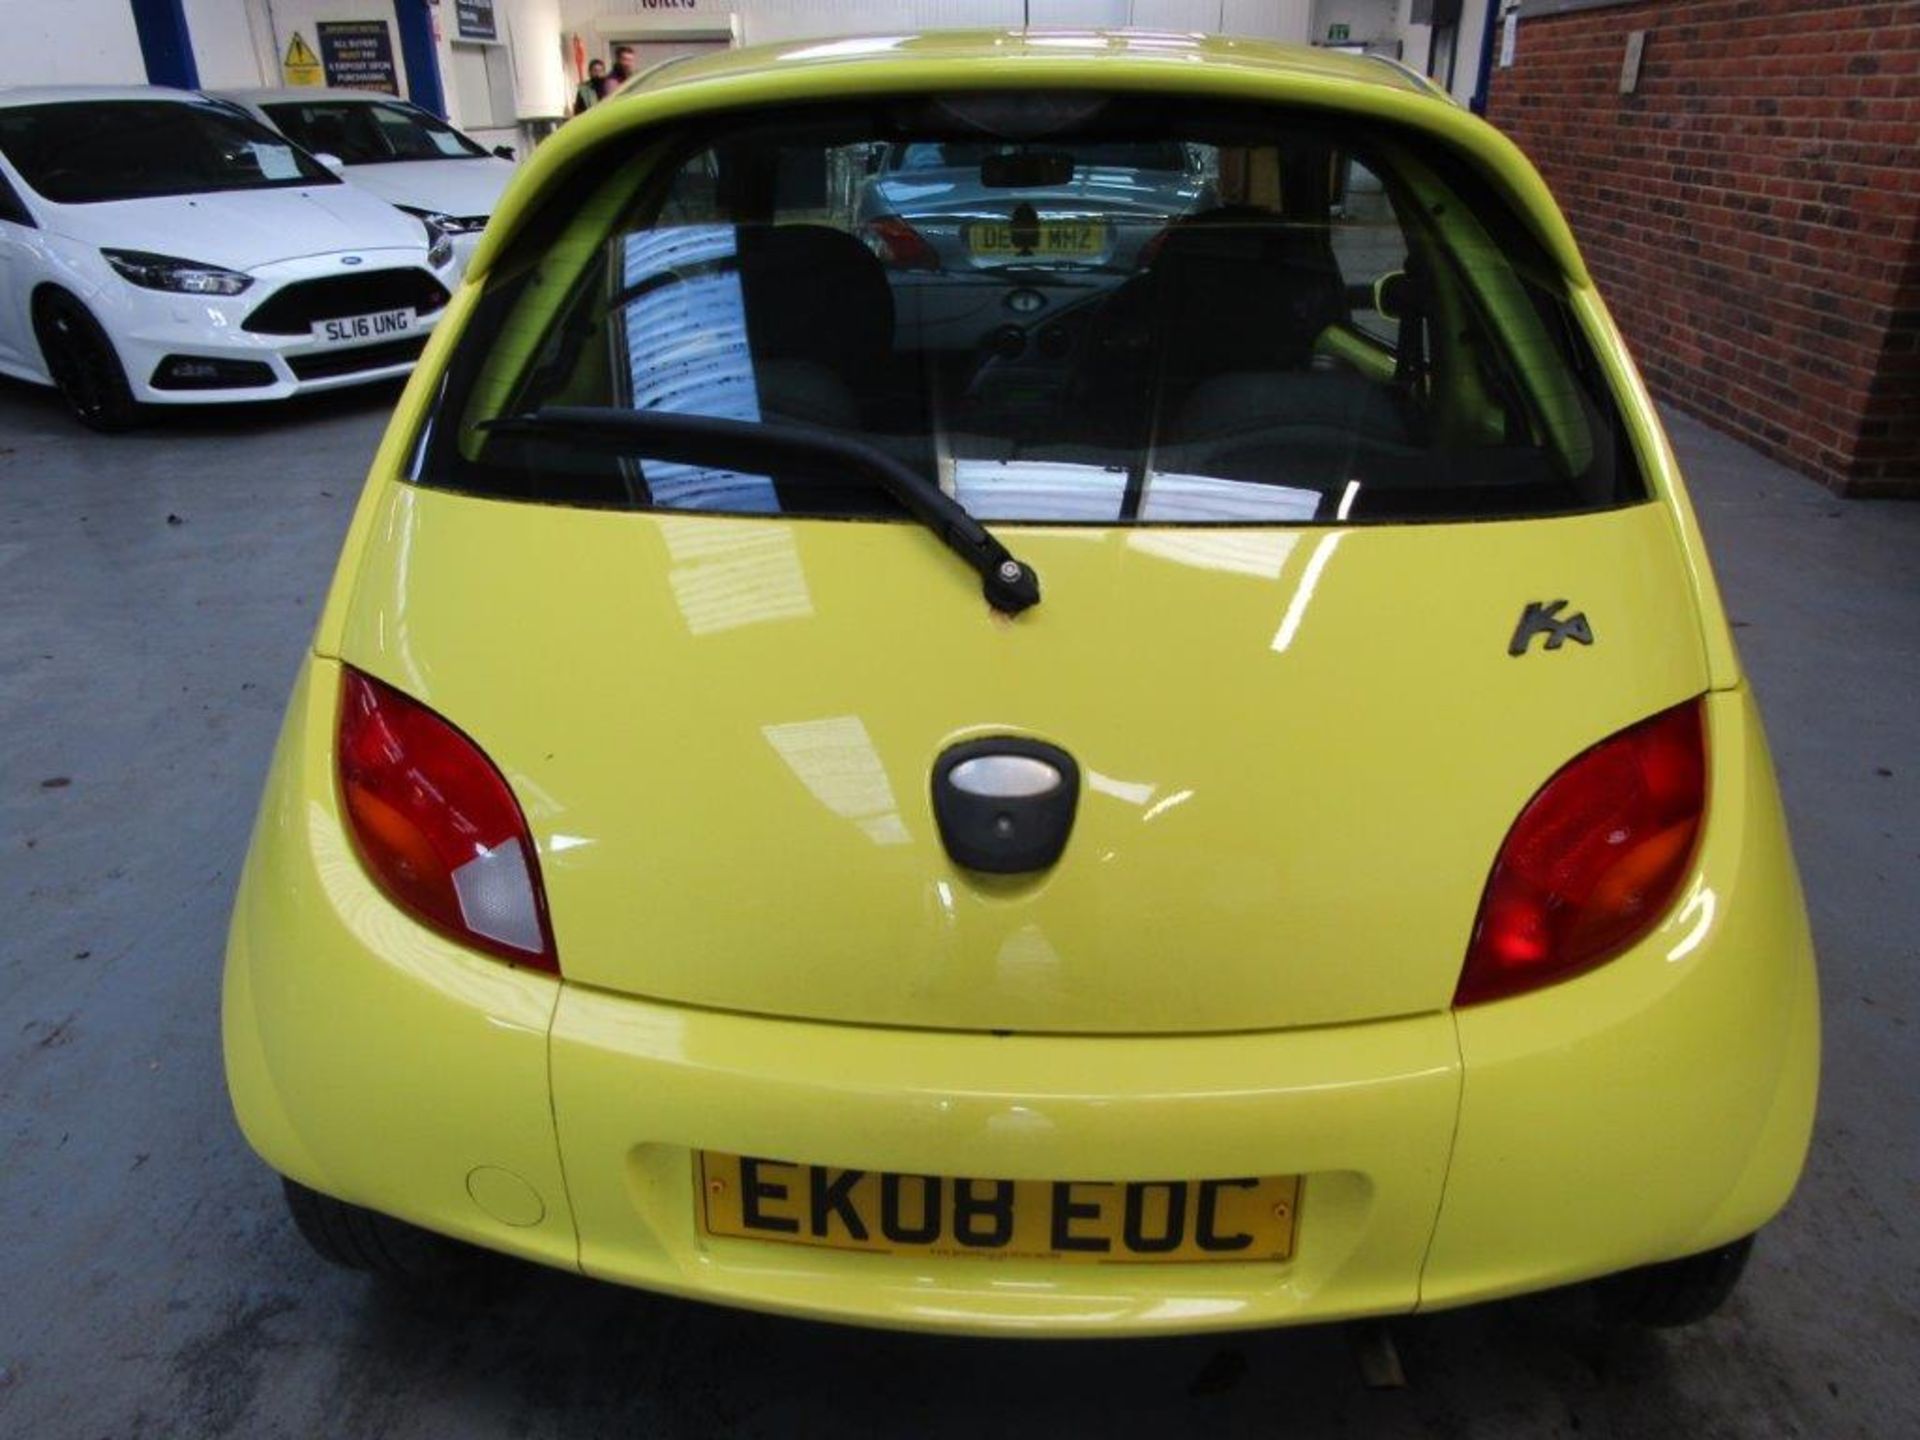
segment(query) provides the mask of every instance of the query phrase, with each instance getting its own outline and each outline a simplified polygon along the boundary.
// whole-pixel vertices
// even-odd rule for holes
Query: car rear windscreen
[[[1332,115],[1123,95],[1001,93],[736,114],[673,132],[623,135],[576,166],[495,264],[459,345],[414,476],[423,484],[530,501],[725,513],[891,517],[896,503],[860,479],[669,462],[550,426],[489,424],[563,407],[663,411],[825,431],[872,445],[935,481],[980,520],[1068,524],[1364,523],[1567,514],[1624,505],[1647,495],[1612,395],[1549,256],[1469,163],[1412,131]]]

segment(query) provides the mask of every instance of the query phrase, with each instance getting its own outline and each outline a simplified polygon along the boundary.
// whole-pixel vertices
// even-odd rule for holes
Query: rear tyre
[[[1605,1323],[1656,1328],[1682,1327],[1706,1319],[1721,1307],[1737,1286],[1753,1247],[1751,1236],[1715,1250],[1606,1277],[1594,1285],[1601,1318]]]
[[[71,296],[58,291],[46,293],[35,305],[35,332],[54,385],[76,419],[89,428],[105,433],[119,433],[135,428],[143,418],[142,408],[134,399],[124,369],[108,335],[83,304]]]
[[[406,1291],[420,1293],[439,1292],[474,1281],[482,1272],[482,1251],[374,1211],[315,1192],[291,1180],[283,1179],[285,1201],[297,1229],[318,1256],[339,1267],[362,1271]]]

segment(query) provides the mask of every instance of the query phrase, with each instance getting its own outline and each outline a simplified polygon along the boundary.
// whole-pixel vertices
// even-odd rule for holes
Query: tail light
[[[559,973],[533,842],[519,807],[501,774],[474,743],[433,711],[378,681],[349,668],[345,672],[337,738],[337,769],[349,833],[363,865],[387,896],[418,919],[460,941],[514,963]]]
[[[1696,700],[1660,713],[1612,736],[1567,763],[1530,801],[1506,837],[1487,884],[1454,1004],[1467,1005],[1514,995],[1571,977],[1611,959],[1643,936],[1669,909],[1689,867],[1704,812],[1706,761],[1701,702]]]
[[[898,269],[940,269],[939,258],[932,245],[906,221],[896,216],[882,216],[866,222],[865,231],[867,245],[886,266]]]

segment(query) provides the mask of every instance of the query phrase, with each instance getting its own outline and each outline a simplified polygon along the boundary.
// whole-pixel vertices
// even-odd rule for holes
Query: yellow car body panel
[[[541,859],[565,974],[583,985],[712,1008],[920,1028],[1142,1033],[1336,1024],[1446,1008],[1493,853],[1534,788],[1572,753],[1707,688],[1697,629],[1671,621],[1691,604],[1666,513],[1654,504],[1552,521],[1331,529],[997,528],[1047,580],[1048,601],[1013,623],[984,618],[975,581],[919,527],[524,506],[395,485],[374,520],[390,563],[365,567],[342,639],[343,658],[460,722],[519,790]],[[942,849],[925,777],[933,755],[972,735],[1067,736],[1087,778],[1073,844],[1089,861],[1020,881],[971,878]],[[1514,659],[1507,644],[1527,596],[1569,595],[1592,617],[1600,643]],[[512,566],[474,565],[473,556],[509,553]]]
[[[1448,1120],[1456,1108],[1459,1077],[1451,1024],[1444,1015],[1280,1035],[1075,1039],[824,1026],[654,1006],[568,986],[554,1030],[555,1104],[580,1226],[582,1269],[599,1277],[782,1312],[945,1330],[1161,1331],[1412,1310],[1447,1161]],[[1069,1265],[1043,1260],[943,1258],[931,1274],[927,1261],[700,1236],[695,1223],[692,1151],[728,1148],[808,1162],[898,1173],[1048,1180],[1303,1174],[1300,1245],[1293,1262],[1275,1265]]]
[[[316,658],[304,669],[273,766],[229,947],[224,1007],[229,1086],[248,1141],[274,1168],[311,1187],[510,1254],[636,1285],[792,1314],[951,1332],[1150,1333],[1411,1312],[1490,1299],[1692,1252],[1751,1233],[1786,1201],[1806,1150],[1817,1078],[1818,1024],[1810,942],[1759,724],[1744,691],[1711,696],[1717,814],[1682,906],[1630,953],[1586,976],[1507,1003],[1369,1024],[1221,1036],[1002,1036],[859,1027],[745,1016],[608,995],[478,958],[393,910],[344,846],[331,764],[337,664]],[[810,1162],[917,1173],[1094,1179],[1279,1172],[1303,1175],[1299,1251],[1286,1266],[1090,1266],[951,1261],[936,1274],[894,1259],[699,1236],[691,1155],[699,1149],[792,1155]],[[537,1223],[476,1199],[475,1173],[504,1172],[540,1201]]]
[[[560,988],[552,978],[501,965],[426,929],[394,909],[364,872],[343,827],[332,750],[341,669],[336,663],[311,658],[299,674],[276,751],[231,926],[221,1010],[229,1084],[244,1134],[282,1174],[331,1193],[351,1197],[456,1236],[562,1266],[575,1263],[576,1243],[555,1142],[547,1084],[547,1037]],[[538,1215],[503,1205],[508,1221],[489,1213],[475,1197],[491,1195],[489,1171],[505,1171],[538,1200]]]
[[[1573,981],[1514,1000],[1454,1011],[1465,1080],[1443,1211],[1423,1281],[1423,1303],[1433,1307],[1515,1293],[1708,1249],[1754,1232],[1785,1203],[1809,1144],[1817,1087],[1820,1038],[1813,949],[1767,747],[1751,696],[1745,688],[1708,697],[1711,821],[1678,905],[1631,953]]]
[[[793,46],[671,66],[562,129],[518,176],[399,405],[360,502],[276,751],[229,938],[223,1012],[229,1087],[247,1139],[272,1167],[315,1190],[491,1248],[626,1283],[794,1314],[957,1332],[1132,1333],[1287,1323],[1463,1304],[1698,1252],[1752,1233],[1786,1201],[1805,1155],[1818,1077],[1814,956],[1766,748],[1677,468],[1645,389],[1540,178],[1508,141],[1390,66],[1252,41],[993,34]],[[1423,129],[1481,167],[1551,255],[1616,396],[1652,500],[1603,514],[1498,523],[1193,531],[1000,527],[1047,579],[1047,603],[1013,622],[987,618],[972,579],[916,526],[569,511],[421,491],[402,478],[438,385],[496,259],[573,168],[662,124],[709,110],[862,94],[1011,86],[1124,88],[1321,107]],[[1156,1266],[917,1261],[701,1236],[693,1178],[697,1150],[933,1175],[1097,1180],[1300,1174],[1296,1253],[1285,1264]],[[1541,992],[1457,1011],[1448,1004],[1493,851],[1532,791],[1574,752],[1642,716],[1703,693],[1711,772],[1707,823],[1679,906],[1619,959]],[[411,920],[367,877],[345,835],[332,757],[343,660],[452,716],[499,764],[526,810],[552,906],[564,980],[505,966]],[[957,884],[931,838],[922,783],[898,763],[978,730],[1064,732],[1109,786],[1087,792],[1076,842],[1113,852],[1114,875]],[[1401,806],[1400,899],[1342,906],[1341,878],[1368,864],[1350,836],[1323,825],[1320,851],[1288,840],[1285,825],[1316,807],[1379,819]],[[1573,593],[1594,618],[1596,645],[1517,660],[1504,651],[1521,600]],[[910,962],[849,967],[820,933],[850,916]],[[1345,681],[1338,734],[1286,715],[1286,688]],[[763,905],[767,875],[845,878],[838,906],[810,908],[800,883]],[[1525,715],[1498,743],[1466,724],[1476,703]],[[1276,719],[1257,729],[1221,688],[1226,668]],[[696,758],[682,767],[617,763],[636,741]],[[1182,774],[1128,770],[1128,755],[1172,751]],[[1213,905],[1156,905],[1158,874]],[[879,765],[837,790],[850,743]],[[556,702],[567,704],[566,747],[542,746]],[[1102,945],[1120,957],[1104,989],[1090,966]],[[798,756],[838,742],[837,760],[810,773]],[[1124,643],[1088,629],[1091,613],[1115,615]],[[1268,918],[1280,874],[1296,912]],[[1237,776],[1259,744],[1275,773]],[[1217,987],[1181,985],[1204,956]],[[511,564],[480,559],[512,535]]]

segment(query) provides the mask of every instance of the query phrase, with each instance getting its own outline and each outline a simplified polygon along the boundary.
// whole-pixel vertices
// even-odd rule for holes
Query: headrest
[[[739,226],[737,252],[751,347],[759,359],[801,358],[821,361],[846,374],[860,367],[882,363],[890,350],[893,332],[893,297],[881,262],[859,241],[844,231],[820,225]]]

